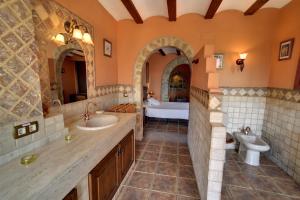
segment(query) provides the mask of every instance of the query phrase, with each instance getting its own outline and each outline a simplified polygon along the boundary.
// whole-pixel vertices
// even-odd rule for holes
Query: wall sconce
[[[198,64],[199,63],[199,59],[194,59],[192,62],[192,64]]]
[[[240,56],[240,58],[236,60],[236,64],[240,67],[240,71],[242,72],[244,68],[244,61],[246,58],[248,54],[246,53],[241,53]]]
[[[82,41],[85,43],[93,45],[93,42],[90,33],[88,33],[88,30],[86,26],[79,24],[78,23],[75,19],[74,19],[70,21],[66,21],[64,24],[64,28],[66,32],[67,33],[60,33],[53,37],[53,41],[54,40],[59,43],[66,44],[68,44],[70,41],[71,43],[73,39],[77,39]]]

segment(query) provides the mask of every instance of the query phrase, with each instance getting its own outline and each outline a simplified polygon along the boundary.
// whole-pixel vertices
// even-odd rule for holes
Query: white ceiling
[[[132,0],[132,1],[139,13],[143,20],[153,16],[163,16],[168,17],[167,2],[166,0]],[[212,0],[177,0],[177,17],[185,14],[192,13],[197,13],[203,15],[205,15],[207,11]],[[132,19],[132,18],[123,4],[120,0],[98,0],[109,13],[118,21],[124,19]],[[257,0],[223,0],[217,12],[220,12],[226,10],[238,10],[244,12]],[[271,0],[265,4],[262,8],[281,8],[293,0]]]

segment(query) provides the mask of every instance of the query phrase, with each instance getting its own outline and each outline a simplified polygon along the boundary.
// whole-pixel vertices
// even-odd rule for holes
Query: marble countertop
[[[112,113],[120,118],[119,122],[113,127],[97,131],[82,131],[75,128],[74,124],[69,126],[70,133],[73,137],[72,141],[68,143],[62,137],[54,141],[47,145],[33,151],[38,157],[35,162],[26,167],[20,164],[20,157],[0,167],[0,194],[1,200],[33,200],[37,199],[50,200],[60,200],[86,176],[121,140],[129,131],[135,127],[136,115],[127,113]]]

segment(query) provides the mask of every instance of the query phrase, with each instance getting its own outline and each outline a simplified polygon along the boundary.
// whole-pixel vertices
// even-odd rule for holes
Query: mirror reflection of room
[[[86,66],[84,54],[81,50],[68,50],[61,55],[63,60],[61,66],[62,67],[58,66],[60,62],[59,61],[55,67],[49,60],[49,68],[51,91],[53,100],[59,99],[61,103],[65,104],[87,99],[87,95],[86,72]],[[56,80],[61,79],[61,82]],[[60,73],[60,76],[56,75]],[[56,85],[60,83],[62,85]],[[58,72],[55,70],[59,70]]]

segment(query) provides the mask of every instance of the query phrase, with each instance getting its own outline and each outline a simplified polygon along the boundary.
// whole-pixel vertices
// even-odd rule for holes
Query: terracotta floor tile
[[[128,187],[123,187],[119,196],[117,199],[120,200],[142,200],[147,198],[147,191],[139,189]]]
[[[176,200],[176,196],[172,194],[163,193],[157,192],[151,192],[149,198],[149,200]]]
[[[261,199],[268,200],[292,200],[292,199],[286,196],[280,195],[278,193],[274,193],[266,192],[258,191],[257,196],[260,196]]]
[[[175,165],[172,163],[163,163],[159,162],[157,166],[156,173],[159,174],[172,176],[176,176],[177,174],[177,165]]]
[[[178,142],[172,141],[165,141],[164,145],[167,146],[177,146],[178,144]]]
[[[242,188],[236,187],[230,187],[229,190],[230,194],[232,198],[232,200],[264,200],[259,197],[261,196],[256,195],[257,192],[253,190],[249,189]]]
[[[278,192],[278,188],[274,183],[273,179],[269,177],[263,176],[258,176],[255,175],[247,177],[247,179],[252,187],[253,189],[266,191],[269,192]]]
[[[141,157],[141,159],[146,160],[153,161],[157,161],[159,157],[159,153],[157,152],[149,152],[145,151]]]
[[[164,192],[174,193],[176,188],[176,177],[165,176],[157,175],[156,175],[154,179],[153,186],[153,190],[156,190]]]
[[[161,150],[161,146],[156,145],[152,145],[148,144],[145,149],[145,151],[152,151],[159,152]]]
[[[134,172],[131,177],[131,178],[128,183],[129,186],[131,186],[139,188],[149,189],[151,186],[153,179],[154,175],[152,174],[143,173],[139,172]]]
[[[163,146],[162,151],[162,153],[169,154],[177,154],[178,153],[177,146]]]
[[[264,171],[259,167],[253,166],[243,163],[238,163],[238,167],[239,166],[241,172],[244,173],[254,175],[265,175]]]
[[[193,178],[194,180],[195,176],[193,167],[189,166],[179,166],[179,177],[189,178]]]
[[[189,149],[186,147],[179,147],[178,153],[181,155],[190,155]]]
[[[177,200],[201,200],[199,198],[195,198],[183,196],[177,196]]]
[[[140,160],[139,162],[138,160],[135,170],[136,171],[151,173],[154,173],[155,171],[156,166],[156,162],[149,161],[145,161]]]
[[[143,152],[141,151],[136,151],[135,154],[136,159],[140,159]]]
[[[161,154],[159,160],[161,162],[167,162],[175,164],[177,164],[177,157],[176,155],[168,154]]]
[[[224,164],[224,170],[227,170],[239,172],[240,170],[240,168],[238,164],[235,160],[227,160]]]
[[[278,167],[276,166],[261,166],[261,168],[266,176],[281,178],[285,178],[290,179],[290,177],[282,170]]]
[[[192,165],[192,161],[190,157],[191,156],[184,156],[180,155],[178,158],[179,164],[182,165]]]
[[[146,145],[144,144],[136,144],[135,149],[141,151],[143,151],[145,149]]]
[[[237,186],[248,188],[252,188],[251,187],[248,181],[247,182],[247,178],[241,173],[237,172],[233,173],[224,173],[223,180],[223,184]]]
[[[294,182],[288,181],[290,180],[285,181],[281,179],[282,180],[274,179],[275,184],[276,184],[279,189],[283,194],[288,195],[295,197],[299,197],[300,199],[300,186]]]
[[[177,193],[183,195],[185,195],[193,197],[199,198],[199,194],[196,181],[192,179],[178,178]]]

